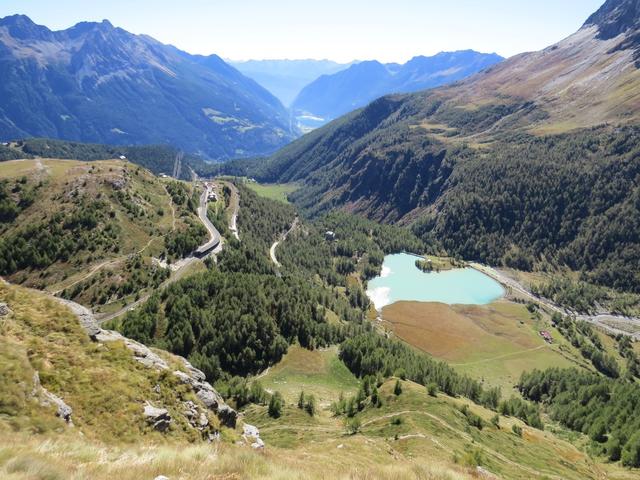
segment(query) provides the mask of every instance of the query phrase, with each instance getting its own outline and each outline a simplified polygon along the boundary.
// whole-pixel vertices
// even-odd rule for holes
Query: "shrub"
[[[356,434],[360,431],[361,427],[361,421],[356,417],[349,419],[346,420],[346,428],[347,432],[351,435],[355,435]]]
[[[492,425],[498,429],[500,429],[500,418],[498,413],[491,418],[491,421]]]

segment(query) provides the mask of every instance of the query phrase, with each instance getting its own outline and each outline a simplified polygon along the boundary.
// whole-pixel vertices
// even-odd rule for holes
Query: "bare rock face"
[[[202,431],[209,425],[209,421],[205,413],[201,411],[195,403],[191,401],[183,402],[183,411],[185,416],[193,428]]]
[[[165,432],[170,426],[172,422],[171,416],[167,410],[163,408],[159,408],[155,407],[148,403],[144,407],[144,416],[148,423],[153,425],[153,428],[161,432]]]
[[[119,333],[114,331],[100,330],[100,333],[96,335],[94,339],[99,342],[102,343],[117,341],[123,341],[127,348],[132,351],[135,360],[147,367],[159,370],[167,370],[169,367],[166,362],[146,346],[140,343],[125,337]]]
[[[91,339],[95,340],[96,336],[102,332],[91,310],[77,303],[61,298],[56,298],[58,301],[66,306],[75,314],[84,330],[85,330]]]
[[[598,11],[589,17],[584,26],[596,25],[599,29],[599,38],[607,40],[613,38],[630,30],[635,31],[640,27],[640,3],[636,0],[607,0]]]
[[[245,423],[243,426],[243,432],[242,437],[252,448],[257,449],[262,449],[266,446],[263,441],[260,437],[260,433],[257,427]]]
[[[4,303],[0,302],[0,317],[8,316],[11,312],[11,311],[6,303]]]
[[[223,425],[227,426],[230,428],[235,428],[238,416],[238,413],[232,408],[226,404],[225,404],[218,407],[217,415]]]
[[[64,420],[68,425],[73,426],[71,416],[73,412],[72,408],[68,405],[58,396],[50,392],[41,385],[38,372],[35,372],[33,379],[34,387],[33,392],[33,396],[39,399],[40,405],[47,407],[52,406],[56,407],[56,415]]]
[[[222,397],[206,380],[205,374],[191,365],[186,359],[182,359],[187,373],[180,371],[173,371],[174,375],[183,383],[189,385],[203,404],[217,414],[222,424],[231,428],[235,428],[237,419],[237,412],[227,405]]]
[[[111,180],[111,186],[116,190],[122,190],[126,185],[126,179],[121,177],[119,177]]]

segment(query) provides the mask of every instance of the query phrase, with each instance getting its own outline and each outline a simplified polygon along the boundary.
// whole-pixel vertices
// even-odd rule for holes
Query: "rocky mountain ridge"
[[[252,80],[244,76],[216,55],[206,56],[191,55],[172,46],[163,44],[146,35],[134,35],[105,21],[99,23],[83,22],[63,31],[52,31],[21,14],[0,19],[0,69],[3,79],[0,89],[0,138],[4,141],[35,136],[87,142],[118,144],[169,144],[209,159],[222,159],[268,153],[287,143],[296,134],[290,131],[287,112],[278,100]]]
[[[383,64],[374,60],[357,63],[342,71],[329,75],[323,75],[302,90],[292,104],[292,110],[298,115],[306,113],[321,117],[327,121],[363,106],[375,99],[384,95],[394,93],[410,93],[447,84],[470,76],[503,60],[500,55],[479,53],[471,50],[452,52],[442,52],[432,56],[417,56],[402,65],[393,63]]]

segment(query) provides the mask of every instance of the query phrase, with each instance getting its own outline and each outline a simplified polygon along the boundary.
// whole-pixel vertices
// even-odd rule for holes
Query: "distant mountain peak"
[[[631,30],[640,30],[640,0],[607,0],[600,9],[588,18],[584,26],[597,26],[599,30],[598,38],[605,40],[614,38]]]
[[[29,38],[38,39],[44,39],[50,37],[51,31],[46,27],[35,24],[28,16],[19,14],[8,16],[0,19],[0,27],[7,27],[11,36],[20,39],[25,39]]]
[[[27,16],[22,14],[14,14],[16,15],[11,15],[0,19],[0,26],[9,25],[35,25],[33,21]]]

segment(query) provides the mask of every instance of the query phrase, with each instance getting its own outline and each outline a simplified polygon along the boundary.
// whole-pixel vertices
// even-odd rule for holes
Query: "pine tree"
[[[398,379],[395,384],[393,392],[396,396],[398,396],[402,394],[402,386],[400,380]]]
[[[270,417],[275,418],[279,418],[282,414],[283,407],[284,401],[282,396],[279,392],[275,392],[271,397],[268,408],[268,413]]]

